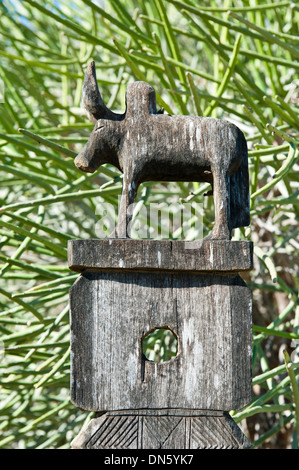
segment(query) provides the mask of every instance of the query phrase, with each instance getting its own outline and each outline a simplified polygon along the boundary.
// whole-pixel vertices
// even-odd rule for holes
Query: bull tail
[[[230,178],[230,225],[231,229],[241,227],[248,226],[250,223],[250,208],[249,185],[248,158],[247,146],[245,138],[241,140],[240,151],[242,155],[242,161],[237,171],[232,174]]]

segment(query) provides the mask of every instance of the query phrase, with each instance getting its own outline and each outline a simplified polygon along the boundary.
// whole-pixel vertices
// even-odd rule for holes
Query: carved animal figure
[[[128,86],[126,96],[126,111],[122,114],[117,114],[108,109],[103,102],[97,84],[94,62],[91,62],[86,71],[82,91],[82,104],[95,126],[88,141],[75,160],[75,164],[81,171],[94,172],[101,164],[108,163],[114,165],[123,173],[123,187],[118,222],[113,236],[120,238],[128,238],[127,228],[131,220],[133,203],[140,183],[147,181],[175,181],[210,182],[213,189],[215,212],[215,220],[214,227],[208,237],[214,239],[230,239],[233,228],[249,225],[248,157],[246,140],[242,132],[233,124],[224,120],[203,117],[166,115],[157,110],[155,92],[151,86],[144,82],[134,82]]]

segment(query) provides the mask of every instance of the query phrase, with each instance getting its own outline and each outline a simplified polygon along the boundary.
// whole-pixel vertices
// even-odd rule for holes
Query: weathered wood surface
[[[195,449],[242,449],[250,447],[250,443],[240,429],[227,412],[200,410],[148,410],[144,410],[109,412],[105,413],[98,417],[91,420],[89,424],[72,442],[72,449]]]
[[[119,266],[117,271],[92,267],[84,271],[71,289],[70,298],[71,342],[71,398],[74,404],[80,408],[94,411],[148,408],[174,408],[227,410],[241,408],[249,402],[251,397],[251,292],[238,274],[209,272],[197,273],[185,271],[166,274],[158,271],[128,270]],[[159,364],[146,360],[142,353],[142,338],[153,329],[165,327],[171,329],[178,338],[179,351],[176,357],[168,362]],[[116,250],[113,266],[119,261],[119,254]],[[179,260],[180,250],[172,249],[172,257],[177,253]],[[122,241],[131,247],[131,240]],[[90,246],[94,245],[94,241],[89,240]]]
[[[92,61],[87,69],[83,85],[82,103],[95,126],[87,143],[75,160],[76,166],[83,171],[93,172],[104,163],[115,165],[123,174],[123,188],[118,221],[115,231],[106,240],[70,240],[68,248],[70,269],[82,273],[70,291],[71,352],[71,400],[78,408],[102,413],[73,441],[73,448],[171,448],[175,449],[198,448],[244,448],[250,445],[227,412],[244,406],[251,400],[251,293],[239,274],[252,268],[253,243],[244,241],[231,241],[232,229],[249,225],[249,187],[247,145],[243,134],[237,127],[227,121],[201,117],[165,115],[156,109],[155,90],[145,82],[134,82],[127,87],[125,114],[115,114],[105,106],[98,89],[95,72],[95,65]],[[214,228],[206,238],[196,242],[130,239],[129,229],[138,187],[143,181],[202,181],[211,183],[214,198],[215,214]],[[177,355],[163,364],[147,360],[142,351],[142,339],[156,328],[169,328],[179,341]]]
[[[97,85],[94,62],[91,62],[86,71],[82,92],[82,103],[95,127],[87,143],[75,160],[76,166],[83,171],[94,172],[101,164],[108,163],[114,165],[124,174],[122,195],[118,223],[113,235],[119,238],[131,237],[128,229],[132,216],[134,203],[138,187],[143,181],[190,181],[209,182],[213,188],[215,212],[215,225],[209,237],[213,239],[231,239],[231,229],[249,225],[249,189],[247,145],[243,133],[233,124],[224,120],[194,116],[177,116],[165,115],[157,110],[155,92],[151,86],[144,82],[131,83],[127,88],[126,99],[126,111],[122,114],[116,114],[109,110],[103,102]]]
[[[125,269],[141,271],[146,270],[173,271],[187,271],[198,272],[202,271],[227,272],[242,272],[251,270],[253,266],[253,243],[246,241],[200,240],[192,242],[160,240],[106,239],[101,240],[97,239],[85,240],[81,239],[68,241],[68,262],[71,270],[79,272],[92,269],[113,269],[120,270]]]

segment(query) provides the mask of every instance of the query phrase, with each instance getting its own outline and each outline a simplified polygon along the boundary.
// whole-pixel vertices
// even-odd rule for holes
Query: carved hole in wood
[[[168,362],[174,358],[178,355],[178,338],[176,334],[167,326],[161,327],[156,327],[145,334],[142,338],[142,351],[145,358],[150,361],[159,363]]]

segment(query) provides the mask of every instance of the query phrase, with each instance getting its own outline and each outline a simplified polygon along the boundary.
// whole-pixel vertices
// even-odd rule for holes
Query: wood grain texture
[[[253,242],[245,241],[203,240],[189,242],[181,241],[155,240],[111,239],[94,239],[92,240],[72,240],[68,242],[68,262],[71,270],[81,272],[87,269],[116,270],[135,270],[139,271],[150,270],[162,271],[221,272],[237,272],[248,271],[253,268]]]
[[[250,443],[244,435],[239,427],[226,412],[199,410],[188,411],[184,410],[137,410],[129,412],[125,411],[103,413],[100,417],[92,419],[88,426],[72,441],[72,449],[221,449],[242,449],[250,447]]]
[[[167,275],[157,272],[115,271],[98,271],[84,271],[71,289],[70,298],[71,342],[71,399],[78,408],[92,411],[149,408],[172,408],[228,410],[244,407],[251,400],[251,293],[242,279],[237,274],[197,274],[185,272]],[[178,355],[170,361],[160,364],[146,360],[142,353],[142,337],[154,328],[170,328],[178,337]]]
[[[139,185],[146,181],[187,181],[208,182],[212,185],[215,211],[215,223],[213,229],[209,235],[211,239],[230,239],[232,229],[249,225],[249,195],[248,156],[246,139],[240,129],[229,121],[199,116],[181,116],[165,115],[157,110],[155,91],[149,84],[141,81],[128,84],[126,95],[126,111],[122,114],[113,113],[104,104],[97,85],[94,61],[87,67],[82,89],[82,103],[89,117],[96,124],[88,141],[75,160],[75,165],[82,171],[93,172],[105,162],[117,167],[123,174],[123,188],[118,221],[113,235],[118,238],[130,238],[129,227],[133,212],[133,206]]]
[[[130,83],[127,89],[125,114],[115,114],[105,106],[98,88],[94,61],[87,67],[82,90],[82,104],[95,126],[88,141],[75,160],[75,165],[83,171],[93,172],[105,162],[115,166],[123,173],[123,187],[117,226],[107,240],[70,240],[68,247],[69,268],[81,274],[70,291],[71,359],[71,400],[79,409],[101,412],[73,442],[73,448],[144,448],[148,449],[239,448],[248,447],[248,442],[226,411],[244,407],[251,399],[251,293],[239,274],[252,269],[253,246],[251,242],[231,241],[232,229],[249,225],[249,186],[247,144],[243,133],[233,124],[227,121],[197,116],[171,116],[157,110],[155,90],[145,82]],[[130,229],[135,199],[139,185],[146,181],[195,181],[211,183],[214,200],[215,220],[213,230],[205,239],[194,242],[158,240],[130,240]],[[142,351],[142,338],[157,328],[169,328],[175,335],[179,344],[176,356],[167,362],[157,363],[147,360]]]

